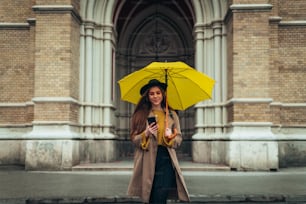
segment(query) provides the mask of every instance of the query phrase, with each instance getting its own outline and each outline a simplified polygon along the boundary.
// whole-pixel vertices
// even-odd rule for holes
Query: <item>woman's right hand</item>
[[[156,123],[154,122],[155,123],[151,123],[151,124],[147,126],[146,133],[146,137],[149,137],[150,134],[152,134],[156,137],[157,137],[157,133],[158,127]]]

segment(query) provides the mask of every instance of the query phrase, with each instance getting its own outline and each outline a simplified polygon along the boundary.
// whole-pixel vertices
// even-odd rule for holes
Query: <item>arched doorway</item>
[[[194,24],[191,4],[184,1],[178,1],[174,4],[173,1],[159,1],[156,0],[152,1],[126,1],[122,6],[118,16],[118,20],[116,25],[116,29],[118,33],[118,40],[116,52],[116,75],[118,80],[124,76],[143,67],[153,61],[183,61],[193,66],[194,62],[193,27]],[[129,122],[134,106],[126,102],[120,101],[120,95],[117,95],[117,114],[118,118],[116,128],[119,138],[122,142],[121,153],[122,158],[130,156],[133,152],[129,138]],[[181,125],[184,141],[181,147],[178,151],[180,157],[191,158],[191,139],[194,132],[194,109],[190,108],[184,111],[179,111]]]
[[[180,150],[180,156],[191,157],[195,161],[200,162],[225,163],[227,151],[225,143],[219,142],[225,134],[227,121],[226,109],[227,93],[227,75],[226,52],[227,54],[225,15],[228,10],[228,1],[218,0],[211,1],[203,0],[192,0],[188,1],[172,0],[107,1],[93,0],[82,0],[81,5],[81,13],[82,19],[80,45],[80,105],[81,143],[80,148],[81,160],[92,162],[111,161],[116,159],[130,157],[133,151],[129,138],[129,121],[134,106],[120,100],[119,86],[116,82],[124,76],[144,66],[152,61],[172,61],[181,60],[216,79],[213,99],[208,102],[200,103],[186,111],[180,112],[181,124],[185,140]]]

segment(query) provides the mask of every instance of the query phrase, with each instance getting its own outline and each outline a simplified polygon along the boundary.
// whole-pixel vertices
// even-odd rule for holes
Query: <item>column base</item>
[[[279,167],[278,162],[278,143],[275,141],[230,141],[229,146],[228,155],[229,153],[228,162],[229,165],[232,170],[256,170],[254,171],[261,170],[269,170],[271,171],[278,170]]]
[[[228,163],[230,167],[234,170],[277,170],[279,167],[278,146],[278,142],[275,135],[271,132],[271,123],[233,123],[231,130],[227,135],[229,139],[228,150]]]
[[[193,138],[192,145],[192,158],[194,162],[203,163],[224,164],[226,164],[226,160],[225,160],[227,152],[228,147],[227,149],[228,142],[223,140],[220,134],[216,135],[211,133],[210,134],[198,133],[191,138]]]
[[[277,170],[279,166],[278,142],[275,135],[271,131],[271,123],[233,123],[229,133],[225,134],[209,133],[198,133],[193,136],[192,149],[192,156],[194,162],[206,163],[221,164],[229,165],[231,169],[236,170]]]
[[[277,137],[279,141],[278,143],[279,153],[280,167],[284,168],[289,167],[304,167],[306,163],[306,127],[283,127],[281,128],[277,127],[273,129],[273,133],[278,136]]]
[[[25,139],[25,170],[71,170],[72,166],[79,164],[79,140],[78,142],[79,135],[74,128],[69,125],[65,124],[51,123],[47,124],[35,122],[33,128],[33,130],[29,133],[24,135],[22,139]]]
[[[93,140],[89,139],[87,140],[80,140],[80,157],[81,163],[95,163],[110,162],[114,161],[118,159],[119,149],[117,148],[119,143],[115,140],[101,139],[97,139]]]
[[[26,143],[26,147],[25,168],[27,170],[71,170],[72,166],[79,164],[79,141],[73,140],[28,140]]]

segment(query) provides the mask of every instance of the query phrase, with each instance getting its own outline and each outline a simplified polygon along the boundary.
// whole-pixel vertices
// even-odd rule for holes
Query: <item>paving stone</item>
[[[305,191],[305,195],[290,195],[286,197],[286,201],[291,204],[296,203],[304,203],[306,204],[306,193]]]
[[[26,200],[22,199],[0,199],[0,204],[25,204],[26,202]]]

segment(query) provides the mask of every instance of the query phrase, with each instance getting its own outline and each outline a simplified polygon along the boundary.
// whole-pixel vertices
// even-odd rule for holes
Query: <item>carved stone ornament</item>
[[[167,33],[166,35],[162,30],[155,30],[157,31],[153,31],[147,35],[149,37],[144,40],[144,48],[146,51],[147,52],[151,54],[157,54],[155,53],[161,54],[167,52],[170,46],[171,42],[170,38],[169,40]]]

